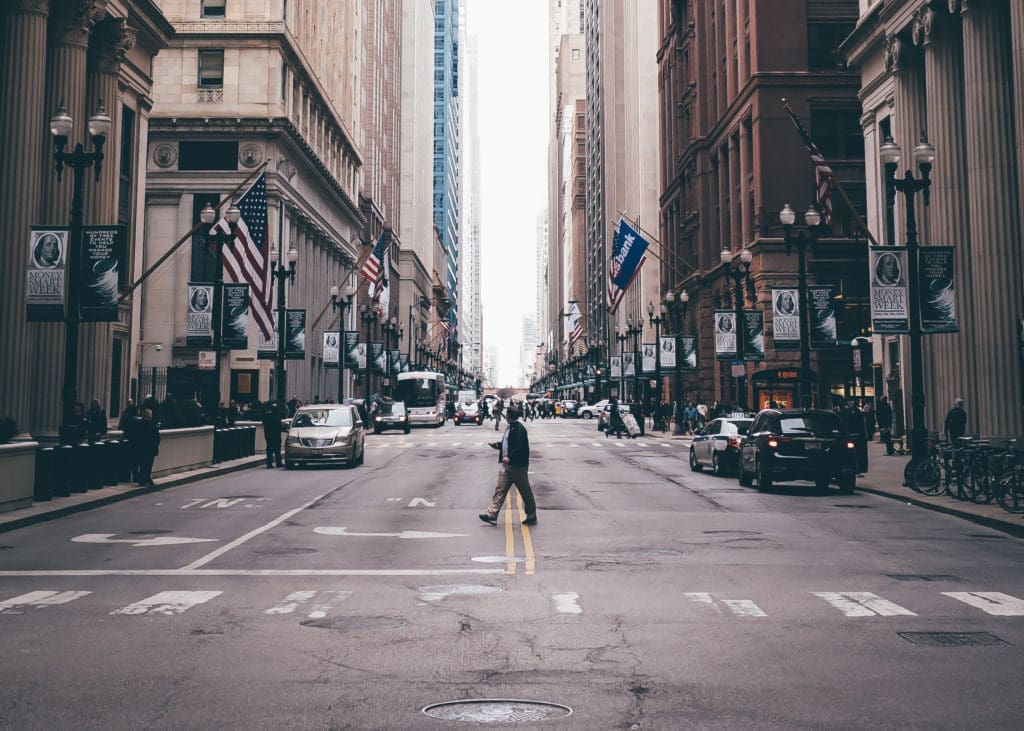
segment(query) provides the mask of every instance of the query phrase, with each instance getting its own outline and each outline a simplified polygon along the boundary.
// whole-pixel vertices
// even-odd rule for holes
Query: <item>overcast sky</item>
[[[546,206],[547,117],[548,113],[547,0],[519,0],[513,4],[498,0],[467,0],[467,31],[479,38],[479,120],[481,167],[482,300],[485,348],[493,346],[498,349],[497,385],[511,385],[519,375],[519,360],[523,317],[535,315],[536,287],[536,218]]]

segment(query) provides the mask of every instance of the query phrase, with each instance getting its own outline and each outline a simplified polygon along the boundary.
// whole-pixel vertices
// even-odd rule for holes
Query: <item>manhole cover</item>
[[[437,585],[435,586],[421,587],[417,590],[420,592],[420,598],[425,601],[436,601],[449,596],[461,596],[478,595],[501,592],[502,588],[483,585]]]
[[[514,563],[523,562],[526,560],[522,557],[508,556],[480,556],[478,557],[472,557],[471,561],[486,563],[507,563],[511,562]]]
[[[281,547],[283,548],[271,548],[252,551],[259,555],[301,555],[315,553],[317,549],[305,548],[301,548],[297,547],[293,548]]]
[[[899,632],[898,635],[920,646],[935,647],[989,646],[1012,645],[1005,641],[992,634],[984,632]]]
[[[398,619],[383,617],[328,617],[316,619],[308,619],[299,623],[304,627],[342,631],[374,630],[399,628],[406,625],[405,621]]]
[[[933,575],[921,574],[889,574],[888,577],[895,580],[908,582],[917,581],[925,582],[946,581],[960,581],[957,577],[950,575],[937,574]]]
[[[471,723],[506,723],[537,722],[567,717],[572,714],[572,708],[560,704],[536,701],[504,699],[472,699],[427,705],[421,711],[430,718]]]

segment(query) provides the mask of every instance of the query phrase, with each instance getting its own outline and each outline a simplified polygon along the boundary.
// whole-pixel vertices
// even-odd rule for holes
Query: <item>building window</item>
[[[226,14],[226,0],[202,0],[201,7],[201,17],[206,18],[223,18]]]
[[[573,60],[580,60],[581,56],[581,51],[577,48],[573,48],[571,53],[572,59]]]
[[[200,50],[198,58],[198,85],[200,89],[223,88],[224,54],[224,49],[214,49],[212,50]]]
[[[855,23],[810,23],[808,27],[808,67],[810,71],[833,70],[839,67],[837,49],[844,39],[851,34],[855,27]]]
[[[810,132],[815,143],[827,160],[864,160],[864,139],[859,120],[859,111],[855,108],[812,108],[810,114]]]

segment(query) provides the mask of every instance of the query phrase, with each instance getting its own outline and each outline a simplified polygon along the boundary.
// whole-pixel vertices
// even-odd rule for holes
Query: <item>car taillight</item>
[[[779,441],[776,439],[772,438],[767,441],[767,445],[771,448],[777,448],[779,445]]]
[[[852,441],[847,441],[845,446],[849,449],[854,449],[856,446],[854,442]]]

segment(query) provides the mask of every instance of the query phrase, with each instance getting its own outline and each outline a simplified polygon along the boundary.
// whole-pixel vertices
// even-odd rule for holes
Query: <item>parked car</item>
[[[285,443],[285,469],[314,464],[336,464],[359,465],[363,463],[365,454],[365,432],[357,408],[350,404],[325,404],[300,407],[293,416]]]
[[[610,404],[606,404],[598,416],[598,431],[606,431],[610,420]],[[619,403],[619,408],[621,412],[627,410],[635,416],[640,413],[639,405],[631,403]]]
[[[578,410],[578,415],[580,418],[589,419],[597,418],[600,413],[609,402],[607,398],[590,405],[581,405]]]
[[[714,475],[721,476],[727,471],[731,472],[737,469],[739,462],[739,449],[742,438],[748,431],[753,419],[749,418],[723,417],[712,420],[693,438],[690,450],[689,461],[691,470],[699,472],[709,465]]]
[[[856,472],[856,443],[844,434],[838,417],[834,412],[816,409],[766,409],[758,413],[740,445],[740,459],[738,478],[741,485],[750,486],[756,477],[759,491],[769,490],[776,481],[811,480],[821,489],[835,482],[843,493],[851,493],[855,490]]]
[[[561,406],[559,414],[562,418],[576,418],[578,415],[578,411],[579,405],[577,401],[569,399],[561,400]]]
[[[401,401],[395,402],[382,402],[374,417],[373,434],[380,434],[387,429],[401,429],[405,434],[410,434],[411,426],[408,412],[405,407],[405,403]]]

